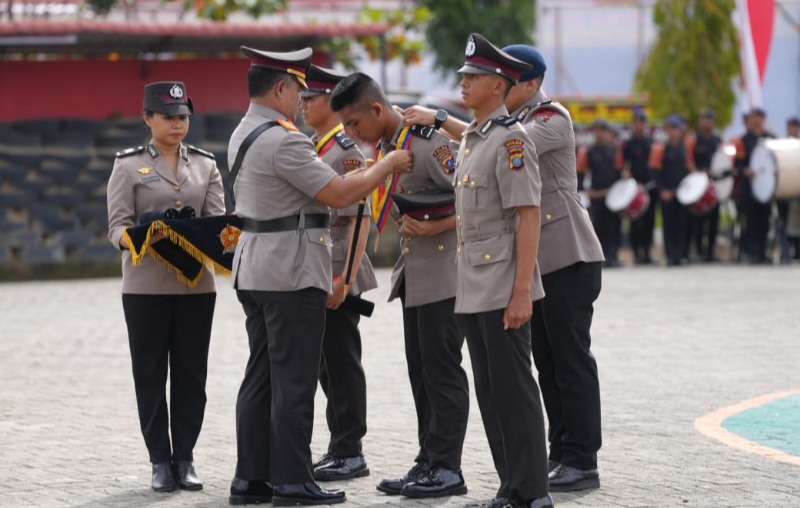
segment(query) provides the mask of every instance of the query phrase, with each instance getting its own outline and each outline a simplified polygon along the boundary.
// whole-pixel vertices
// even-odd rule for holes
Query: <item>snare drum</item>
[[[620,214],[632,220],[636,220],[642,216],[647,210],[650,204],[650,198],[648,193],[644,186],[638,183],[632,178],[628,178],[617,181],[610,187],[605,199],[605,203],[609,210]]]
[[[731,196],[734,190],[735,176],[734,161],[736,153],[736,147],[732,144],[721,144],[711,159],[710,168],[711,177],[715,188],[717,201],[722,202],[728,200]]]
[[[685,206],[689,207],[690,211],[696,215],[704,215],[711,211],[718,203],[714,184],[705,172],[699,171],[688,174],[682,179],[676,192],[676,196],[679,202]]]
[[[750,166],[754,173],[752,181],[752,192],[755,199],[764,204],[768,203],[774,198],[795,198],[800,197],[800,139],[770,139],[760,141],[753,151],[750,161]]]

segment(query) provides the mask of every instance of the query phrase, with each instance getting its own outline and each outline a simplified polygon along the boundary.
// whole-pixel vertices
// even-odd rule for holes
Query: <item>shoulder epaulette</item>
[[[140,146],[136,147],[133,147],[120,151],[115,154],[115,157],[120,158],[128,157],[128,156],[136,154],[141,153],[145,150],[145,146]]]
[[[408,131],[413,135],[427,140],[431,139],[435,130],[433,126],[413,125]]]
[[[280,119],[276,119],[275,121],[285,129],[288,131],[292,131],[299,132],[299,129],[291,122],[286,120]]]
[[[334,135],[334,138],[339,145],[342,149],[346,150],[356,145],[355,141],[350,138],[344,132],[340,131]]]
[[[202,149],[195,147],[191,145],[187,145],[188,150],[192,152],[194,152],[212,159],[215,160],[215,155],[212,153]]]
[[[508,115],[504,115],[494,119],[493,122],[494,123],[508,127],[512,125],[518,121],[516,117],[513,117]]]

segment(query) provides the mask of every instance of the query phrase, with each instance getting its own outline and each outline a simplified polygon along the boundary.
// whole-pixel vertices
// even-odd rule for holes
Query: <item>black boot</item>
[[[175,461],[173,462],[175,474],[176,475],[181,489],[194,491],[203,489],[203,483],[196,473],[192,461]]]
[[[177,487],[177,482],[173,470],[171,462],[160,462],[152,465],[152,478],[151,485],[153,490],[157,492],[173,492]]]

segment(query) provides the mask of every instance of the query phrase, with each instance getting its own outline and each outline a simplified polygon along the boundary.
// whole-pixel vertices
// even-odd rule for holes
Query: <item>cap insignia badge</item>
[[[468,41],[465,54],[467,58],[468,58],[472,57],[475,53],[476,47],[474,39],[471,35],[468,40]]]
[[[182,89],[177,85],[173,85],[169,92],[170,97],[174,99],[180,99],[182,98],[184,94]]]

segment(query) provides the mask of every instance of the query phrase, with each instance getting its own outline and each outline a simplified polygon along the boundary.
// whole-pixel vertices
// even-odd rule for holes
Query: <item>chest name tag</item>
[[[152,175],[150,176],[146,176],[141,178],[141,182],[142,184],[146,184],[158,181],[162,180],[160,179],[162,178],[158,175]]]

